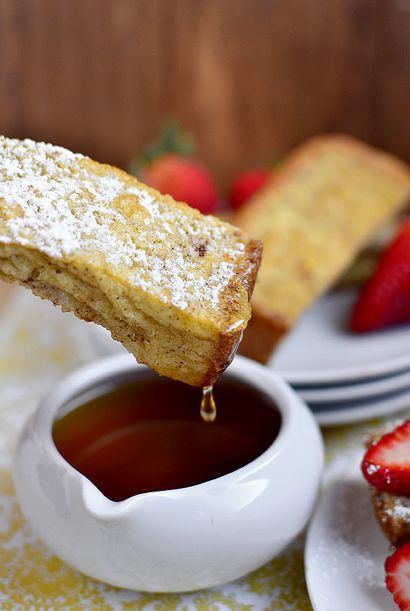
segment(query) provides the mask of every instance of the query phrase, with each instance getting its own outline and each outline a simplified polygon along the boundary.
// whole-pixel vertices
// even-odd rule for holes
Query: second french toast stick
[[[235,215],[231,220],[251,236],[263,241],[264,253],[252,300],[253,315],[240,348],[240,353],[265,363],[279,342],[293,327],[302,313],[325,291],[335,282],[370,238],[410,200],[410,172],[403,162],[347,136],[335,135],[318,137],[308,141],[288,156],[274,173],[265,188]]]

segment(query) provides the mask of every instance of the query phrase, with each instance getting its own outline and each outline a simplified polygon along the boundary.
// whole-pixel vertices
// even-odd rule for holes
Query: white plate
[[[388,542],[382,534],[374,516],[368,488],[359,471],[360,458],[358,454],[349,473],[342,474],[325,490],[309,527],[305,550],[305,572],[310,598],[315,611],[398,611],[391,596],[384,586],[384,562],[388,552]]]
[[[346,329],[346,322],[356,295],[356,291],[344,291],[330,294],[317,301],[304,315],[295,329],[283,343],[268,364],[291,383],[301,385],[334,383],[339,382],[372,378],[410,368],[410,324],[383,331],[358,335],[351,334]]]
[[[310,403],[308,404],[320,425],[325,426],[331,426],[363,421],[369,419],[391,414],[400,410],[410,408],[410,390],[407,389],[401,392],[390,393],[379,397],[362,400],[340,403],[318,404]]]
[[[373,381],[329,387],[324,386],[319,388],[311,387],[306,388],[298,387],[294,389],[306,402],[321,403],[352,401],[374,397],[391,392],[410,388],[410,371],[404,371],[406,372],[382,378],[377,378]]]

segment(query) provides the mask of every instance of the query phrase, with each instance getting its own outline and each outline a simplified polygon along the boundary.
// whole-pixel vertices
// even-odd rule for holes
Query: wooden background
[[[226,185],[237,170],[262,164],[281,154],[306,137],[319,132],[343,130],[392,151],[410,161],[410,0],[0,0],[0,132],[10,135],[52,141],[89,154],[98,159],[126,166],[129,158],[155,136],[164,117],[175,117],[198,138],[198,155],[210,166],[221,185]]]

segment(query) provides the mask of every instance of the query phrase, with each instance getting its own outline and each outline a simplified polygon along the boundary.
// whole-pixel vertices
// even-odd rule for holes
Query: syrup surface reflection
[[[205,412],[207,419],[214,419],[212,426],[206,423],[198,412],[202,390],[164,378],[151,376],[116,388],[81,405],[81,396],[79,406],[54,423],[53,436],[57,448],[64,458],[91,481],[111,500],[120,501],[140,493],[186,487],[214,479],[248,464],[268,448],[277,435],[280,427],[280,416],[270,397],[232,377],[221,378],[214,388],[215,400],[218,406],[218,416],[215,420],[214,402],[211,387],[206,395],[210,403]]]

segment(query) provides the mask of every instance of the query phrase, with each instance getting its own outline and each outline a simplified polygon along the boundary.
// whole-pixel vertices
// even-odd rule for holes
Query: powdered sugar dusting
[[[395,495],[394,500],[392,507],[385,509],[385,513],[389,515],[392,519],[410,522],[410,497],[396,496]]]
[[[133,284],[180,308],[217,306],[223,290],[234,276],[245,251],[244,238],[236,229],[212,217],[201,217],[192,211],[173,206],[169,201],[157,198],[155,194],[133,179],[99,164],[91,164],[86,157],[52,145],[28,140],[22,141],[0,137],[0,241],[4,244],[29,246],[57,260],[66,259],[81,252],[91,261],[96,257],[103,258],[105,265],[118,267]]]

